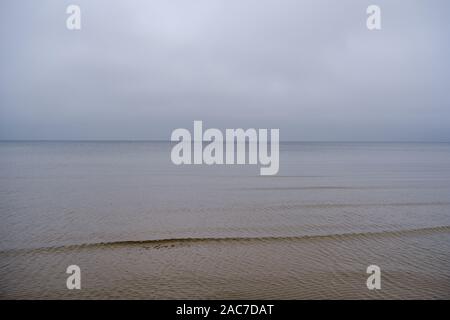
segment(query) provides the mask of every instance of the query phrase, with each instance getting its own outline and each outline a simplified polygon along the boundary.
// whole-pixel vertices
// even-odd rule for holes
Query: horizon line
[[[157,139],[0,139],[0,142],[155,142],[176,143],[180,141],[176,141]],[[432,140],[281,140],[280,143],[450,143],[450,141]],[[198,140],[191,140],[191,142],[195,142]],[[204,142],[211,142],[209,141],[201,141]]]

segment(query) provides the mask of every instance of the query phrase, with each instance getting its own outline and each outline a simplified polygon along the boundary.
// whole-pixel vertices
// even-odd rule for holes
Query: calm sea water
[[[259,165],[209,166],[204,165],[176,166],[170,162],[171,144],[162,142],[0,142],[0,298],[337,298],[450,298],[450,143],[281,143],[280,148],[280,170],[277,176],[259,176]],[[382,271],[382,290],[369,291],[366,286],[366,267],[371,264],[379,265]],[[65,269],[71,264],[78,264],[82,271],[82,290],[67,290]]]

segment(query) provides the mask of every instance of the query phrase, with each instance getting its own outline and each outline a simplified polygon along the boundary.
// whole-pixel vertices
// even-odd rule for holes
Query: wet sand
[[[193,239],[105,244],[6,251],[1,253],[2,267],[2,279],[15,279],[2,284],[2,294],[4,298],[19,299],[37,298],[42,299],[115,298],[122,299],[431,299],[449,299],[450,227],[442,227],[396,232],[386,232],[309,237],[267,238]],[[82,290],[69,291],[64,287],[66,275],[60,266],[77,262],[82,271]],[[366,286],[366,267],[371,264],[379,264],[382,272],[382,290],[368,290]]]

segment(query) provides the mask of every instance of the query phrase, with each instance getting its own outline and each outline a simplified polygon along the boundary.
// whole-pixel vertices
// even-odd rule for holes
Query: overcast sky
[[[280,140],[371,140],[450,141],[450,2],[446,0],[331,1],[317,0],[93,0],[51,1],[0,0],[0,139],[169,139],[174,128],[185,127],[192,130],[193,120],[204,120],[204,127],[231,128],[280,128]],[[382,31],[369,31],[366,27],[366,9],[369,4],[378,4],[382,11]],[[69,32],[66,27],[66,6],[74,3],[81,7],[82,30]]]

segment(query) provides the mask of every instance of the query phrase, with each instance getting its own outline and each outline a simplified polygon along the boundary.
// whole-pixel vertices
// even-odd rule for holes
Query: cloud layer
[[[193,120],[203,120],[206,127],[231,128],[280,128],[281,140],[407,140],[448,141],[450,136],[450,61],[450,25],[448,17],[450,5],[446,0],[417,1],[247,0],[203,0],[59,1],[3,0],[0,5],[0,139],[169,139],[172,129],[180,127],[192,127]],[[366,27],[366,7],[375,2],[382,9],[382,31],[369,31]],[[79,4],[82,14],[82,31],[66,30],[66,7],[70,4]]]

